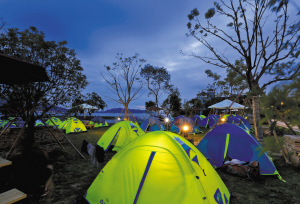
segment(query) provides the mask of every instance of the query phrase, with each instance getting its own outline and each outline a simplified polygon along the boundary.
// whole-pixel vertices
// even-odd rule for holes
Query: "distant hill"
[[[110,109],[103,111],[97,111],[97,113],[121,113],[123,109],[124,108],[112,108],[114,109]],[[132,113],[146,113],[146,112],[145,110],[135,109],[127,109]]]

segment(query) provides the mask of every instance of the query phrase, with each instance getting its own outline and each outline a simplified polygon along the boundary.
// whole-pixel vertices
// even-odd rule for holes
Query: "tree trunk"
[[[127,117],[128,105],[126,104],[124,108],[125,109],[124,114],[124,121],[127,121]]]
[[[23,143],[23,147],[27,148],[31,147],[34,144],[35,140],[34,133],[35,135],[35,126],[34,128],[35,122],[35,118],[33,115],[28,122],[27,133],[27,135],[26,133],[24,139]]]
[[[258,142],[262,143],[260,144],[264,143],[264,140],[262,128],[259,126],[260,118],[260,113],[259,109],[260,107],[259,102],[259,98],[257,96],[253,96],[252,99],[253,115],[253,120],[255,132],[255,136]]]

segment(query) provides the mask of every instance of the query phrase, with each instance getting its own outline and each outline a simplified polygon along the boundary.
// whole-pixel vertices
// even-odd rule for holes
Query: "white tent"
[[[212,105],[207,108],[223,109],[227,109],[233,102],[233,105],[229,108],[232,109],[244,109],[244,106],[240,104],[239,104],[227,99],[226,99],[222,101],[213,105]]]

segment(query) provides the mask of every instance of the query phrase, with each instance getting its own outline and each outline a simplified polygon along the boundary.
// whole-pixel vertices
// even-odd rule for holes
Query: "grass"
[[[290,164],[286,164],[282,157],[274,157],[273,159],[278,171],[287,182],[286,183],[281,181],[275,176],[262,176],[261,180],[255,182],[239,177],[228,174],[219,169],[216,170],[220,176],[232,195],[231,202],[234,204],[249,203],[259,204],[264,203],[284,203],[286,204],[298,202],[300,197],[300,173],[299,168],[294,167]],[[50,155],[52,161],[54,166],[54,175],[53,179],[54,183],[53,188],[53,195],[37,200],[32,200],[28,199],[20,202],[20,204],[26,203],[37,204],[45,203],[66,204],[74,203],[75,199],[83,196],[100,171],[115,153],[110,152],[106,155],[105,162],[101,163],[98,168],[93,167],[88,155],[84,154],[87,159],[82,159],[78,153],[73,149],[69,143],[64,143],[64,149],[62,150],[58,145],[54,147]],[[83,138],[92,144],[95,145],[104,132],[109,128],[107,127],[103,127],[98,129],[90,130],[86,133],[68,134],[68,137],[76,147],[80,150]],[[266,151],[277,151],[277,149],[273,147],[274,143],[274,137],[265,137],[265,144]],[[196,143],[201,140],[208,130],[207,128],[202,128],[203,133],[194,135],[189,135],[189,138],[193,138]],[[279,137],[281,141],[283,137]]]

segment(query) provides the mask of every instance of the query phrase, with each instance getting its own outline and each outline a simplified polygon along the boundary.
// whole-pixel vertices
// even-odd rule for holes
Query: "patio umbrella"
[[[88,104],[85,103],[77,106],[85,110],[97,110],[100,109],[94,106],[92,106]],[[85,117],[85,111],[84,113],[84,119]]]

